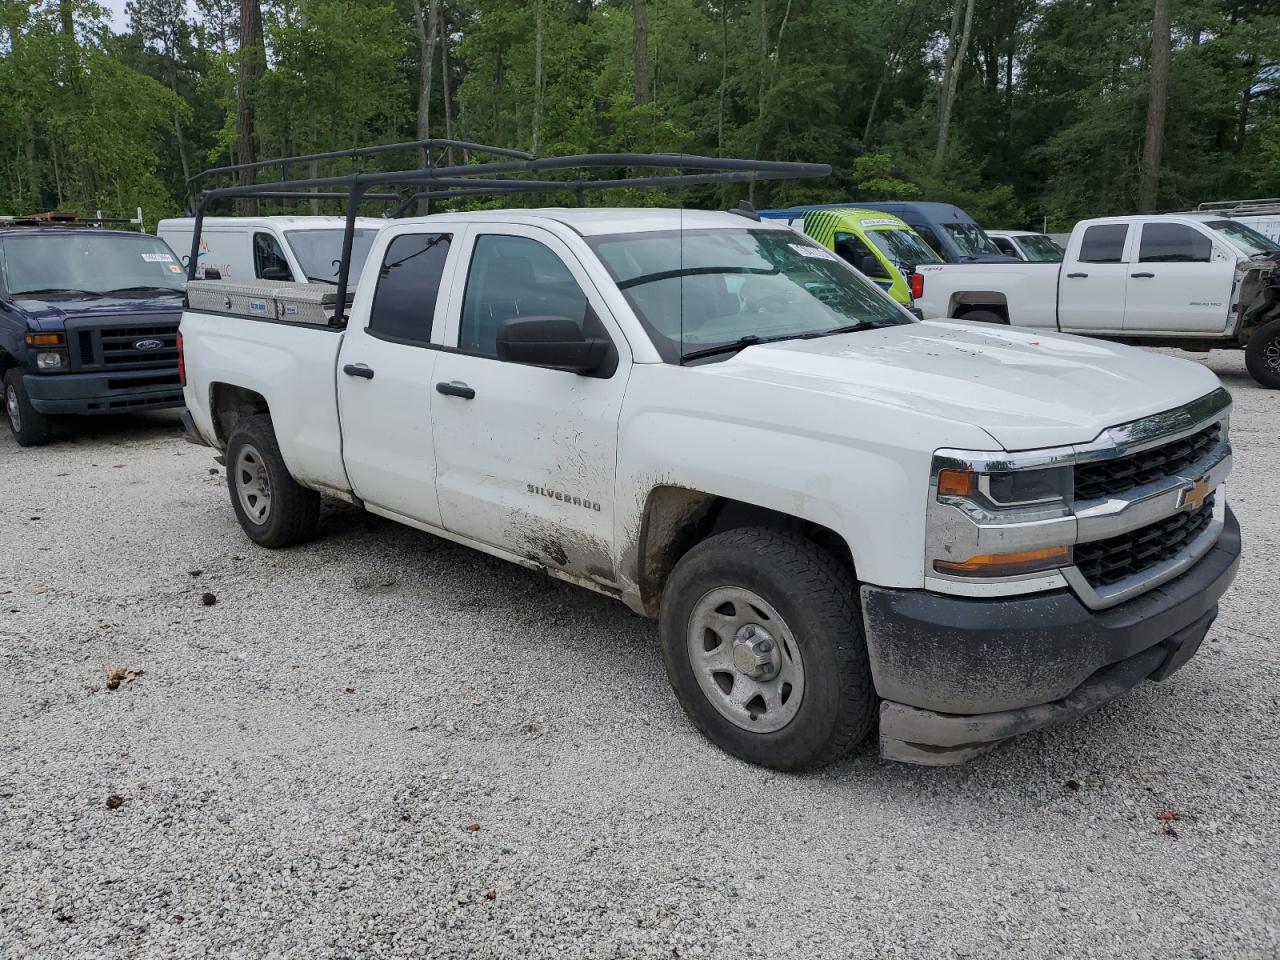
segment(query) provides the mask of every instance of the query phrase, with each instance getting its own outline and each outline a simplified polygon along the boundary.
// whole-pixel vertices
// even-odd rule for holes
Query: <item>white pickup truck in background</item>
[[[1223,348],[1244,348],[1249,372],[1263,386],[1280,389],[1280,246],[1248,227],[1212,213],[1115,217],[1082,221],[1073,229],[1063,262],[920,265],[923,288],[915,303],[926,318],[950,317],[1081,334],[1149,346],[1172,346],[1195,351]]]
[[[216,448],[226,467],[231,506],[248,537],[269,548],[301,543],[317,529],[321,493],[618,599],[657,620],[668,676],[687,715],[717,745],[749,761],[790,770],[850,752],[878,722],[882,755],[926,764],[954,763],[1019,734],[1078,716],[1146,679],[1163,679],[1195,653],[1239,564],[1239,528],[1225,500],[1230,399],[1211,373],[1195,363],[1096,341],[976,323],[919,321],[819,244],[775,222],[690,210],[589,208],[459,213],[391,221],[375,237],[348,311],[332,288],[284,282],[191,281],[180,336],[189,437]]]

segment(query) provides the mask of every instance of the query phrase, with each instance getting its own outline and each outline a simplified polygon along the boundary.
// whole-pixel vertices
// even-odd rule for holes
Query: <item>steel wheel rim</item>
[[[12,429],[15,434],[21,432],[21,416],[17,392],[15,386],[9,385],[6,389],[5,395],[6,405],[6,410],[10,423]]]
[[[246,516],[255,524],[264,524],[269,520],[272,498],[269,473],[259,451],[250,444],[246,444],[239,449],[233,468],[233,479],[240,505]]]
[[[1265,346],[1263,352],[1263,357],[1265,365],[1274,371],[1280,371],[1280,337],[1274,337]]]
[[[737,586],[725,586],[708,591],[694,606],[688,622],[687,651],[692,669],[701,691],[720,714],[740,728],[758,733],[776,732],[792,721],[801,706],[804,692],[804,667],[801,651],[789,627],[773,607],[753,591]]]

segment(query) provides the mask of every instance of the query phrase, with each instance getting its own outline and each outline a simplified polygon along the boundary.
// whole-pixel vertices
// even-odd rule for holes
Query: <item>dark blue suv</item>
[[[19,444],[28,447],[48,440],[53,416],[90,415],[182,406],[183,400],[178,368],[177,332],[183,304],[185,272],[170,247],[154,236],[96,227],[34,226],[0,226],[0,366],[8,424]]]

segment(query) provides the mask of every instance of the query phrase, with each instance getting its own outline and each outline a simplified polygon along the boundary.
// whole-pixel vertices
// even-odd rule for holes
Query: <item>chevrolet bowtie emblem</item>
[[[1195,482],[1192,488],[1184,492],[1182,500],[1182,506],[1191,509],[1199,509],[1204,503],[1210,492],[1207,478],[1201,478]]]

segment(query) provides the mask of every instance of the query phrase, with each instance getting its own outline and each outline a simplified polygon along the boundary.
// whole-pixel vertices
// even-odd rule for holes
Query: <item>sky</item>
[[[99,0],[111,13],[113,26],[116,31],[120,31],[124,30],[127,24],[127,17],[125,13],[125,0]]]

